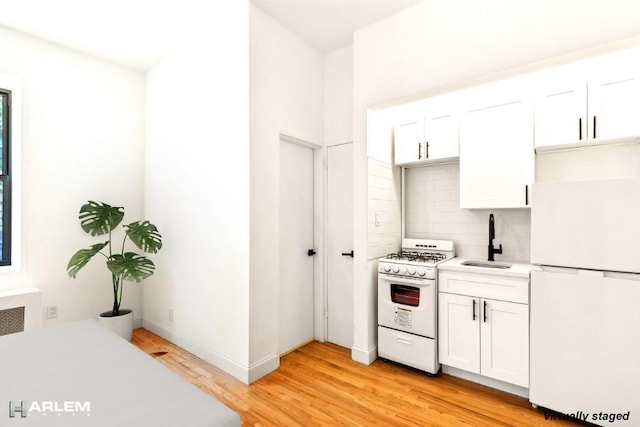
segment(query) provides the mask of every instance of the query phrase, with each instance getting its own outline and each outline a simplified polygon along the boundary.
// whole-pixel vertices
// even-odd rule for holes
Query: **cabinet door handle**
[[[419,161],[421,159],[422,145],[420,142],[418,145],[418,157]]]
[[[473,299],[472,314],[472,320],[475,321],[476,319],[476,301],[477,300]]]
[[[428,159],[429,157],[429,143],[427,140],[426,145],[426,152],[425,159]]]
[[[579,140],[582,140],[582,119],[580,116],[579,121]]]
[[[525,185],[525,206],[528,206],[529,204],[528,187],[528,185]]]
[[[596,139],[596,117],[594,114],[593,119],[593,139]]]
[[[483,303],[483,322],[486,323],[487,321],[487,303],[485,300]]]

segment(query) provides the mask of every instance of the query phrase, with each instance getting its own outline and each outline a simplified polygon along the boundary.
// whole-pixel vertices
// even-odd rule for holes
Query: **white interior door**
[[[279,312],[280,316],[279,325],[280,330],[279,351],[281,355],[313,340],[313,276],[314,272],[313,257],[308,255],[308,250],[314,248],[313,233],[313,172],[313,149],[281,140],[280,149],[280,265]]]
[[[327,304],[328,318],[327,325],[328,341],[350,349],[353,344],[353,257],[342,255],[348,253],[352,253],[353,247],[353,143],[328,147],[327,234]]]

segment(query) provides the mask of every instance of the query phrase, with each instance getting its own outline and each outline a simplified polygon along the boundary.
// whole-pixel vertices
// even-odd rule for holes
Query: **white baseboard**
[[[490,378],[473,373],[449,366],[442,365],[442,371],[443,373],[483,385],[525,398],[529,399],[529,389],[519,386]]]
[[[352,360],[366,365],[370,365],[376,360],[377,356],[377,345],[376,345],[369,349],[358,347],[354,345],[352,348]]]
[[[141,318],[134,318],[133,323],[133,328],[135,329],[143,327],[143,319]]]
[[[279,365],[279,359],[277,355],[271,356],[256,363],[250,367],[244,366],[232,360],[227,357],[212,350],[176,332],[166,328],[144,318],[142,322],[142,327],[162,337],[220,369],[247,384],[276,369]]]
[[[278,369],[280,362],[280,358],[278,354],[273,354],[257,362],[251,364],[249,368],[248,376],[249,384],[272,372]]]

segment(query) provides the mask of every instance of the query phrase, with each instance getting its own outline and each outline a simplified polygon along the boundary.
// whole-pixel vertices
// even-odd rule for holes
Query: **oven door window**
[[[395,284],[391,284],[391,299],[393,303],[416,307],[419,306],[420,298],[420,288],[404,285]]]

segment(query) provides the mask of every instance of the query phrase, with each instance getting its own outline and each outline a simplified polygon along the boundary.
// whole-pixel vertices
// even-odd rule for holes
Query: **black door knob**
[[[312,256],[316,254],[317,253],[313,250],[315,249],[309,249],[307,253],[308,256]]]

